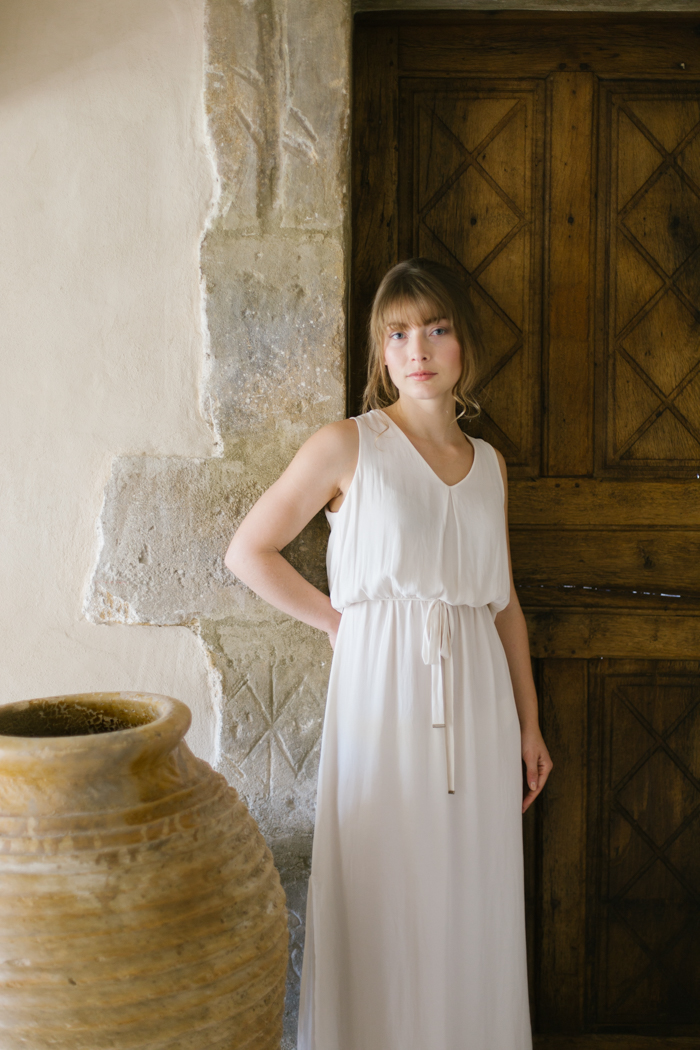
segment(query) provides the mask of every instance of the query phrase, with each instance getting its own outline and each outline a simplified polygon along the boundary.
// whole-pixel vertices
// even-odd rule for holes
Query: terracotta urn
[[[0,1048],[13,1050],[277,1050],[281,1038],[288,937],[284,894],[270,853],[251,815],[233,788],[206,763],[194,757],[182,738],[190,725],[190,710],[178,700],[138,692],[53,697],[0,706]]]

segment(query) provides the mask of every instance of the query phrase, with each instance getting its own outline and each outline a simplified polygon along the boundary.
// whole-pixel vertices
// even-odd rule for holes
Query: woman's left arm
[[[496,615],[495,622],[507,658],[521,730],[522,757],[525,764],[528,789],[523,800],[522,811],[526,810],[542,790],[553,765],[539,727],[537,695],[533,679],[526,622],[514,587],[508,532],[508,494],[506,464],[501,454],[497,453],[505,490],[506,535],[508,550],[510,582],[510,603]]]

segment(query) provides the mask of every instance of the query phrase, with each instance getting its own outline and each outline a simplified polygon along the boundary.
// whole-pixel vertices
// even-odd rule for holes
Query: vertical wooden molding
[[[541,699],[543,732],[555,766],[541,799],[542,858],[540,915],[541,925],[537,1017],[541,1030],[562,1033],[580,1031],[583,1017],[583,980],[585,957],[586,839],[587,701],[587,662],[583,660],[551,659],[542,662]]]
[[[379,282],[386,271],[398,261],[397,185],[398,181],[398,27],[359,24],[355,28],[354,46],[352,162],[352,227],[353,233],[350,299],[348,381],[348,414],[361,411],[360,404],[366,380],[366,328],[371,302]]]
[[[612,102],[610,86],[600,81],[596,86],[597,97],[596,104],[596,215],[594,219],[596,230],[594,289],[594,330],[596,383],[593,414],[594,418],[594,471],[599,477],[607,466],[610,450],[608,443],[608,423],[610,372],[612,363],[608,350],[611,319],[611,277],[609,259],[612,232],[610,211],[611,193],[611,133]]]
[[[591,286],[593,251],[594,140],[593,136],[595,76],[591,73],[562,73],[553,73],[548,79],[549,143],[548,195],[549,199],[548,300],[546,360],[544,380],[547,410],[544,456],[546,474],[550,476],[582,476],[593,472],[593,433],[592,420],[593,346]]]

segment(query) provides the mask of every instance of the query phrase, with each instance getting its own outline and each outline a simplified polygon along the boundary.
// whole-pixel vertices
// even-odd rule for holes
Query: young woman
[[[234,536],[225,561],[231,570],[269,603],[327,633],[334,650],[323,730],[297,1050],[530,1050],[525,951],[521,814],[539,794],[553,766],[540,732],[525,622],[513,585],[508,545],[505,462],[488,442],[466,436],[458,422],[474,405],[476,339],[464,287],[451,270],[422,258],[396,265],[384,278],[372,305],[369,376],[363,415],[323,427],[304,444],[284,473],[253,507]],[[331,527],[327,558],[330,598],[305,581],[279,553],[323,506]]]

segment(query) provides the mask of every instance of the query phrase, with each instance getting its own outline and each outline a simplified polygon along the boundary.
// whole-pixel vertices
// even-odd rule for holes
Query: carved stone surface
[[[189,709],[175,699],[123,692],[60,697],[9,704],[0,710],[0,1043],[4,1049],[120,1050],[234,1050],[245,1047],[276,1050],[281,1037],[287,952],[286,900],[269,850],[243,802],[222,777],[193,755],[182,739],[190,721]]]
[[[279,448],[244,448],[237,451],[251,462],[255,454],[259,469],[252,475],[243,458],[220,460],[186,460],[174,458],[124,457],[114,462],[102,517],[103,548],[87,595],[86,612],[95,623],[190,624],[201,617],[224,617],[243,612],[256,599],[226,570],[223,560],[228,543],[240,520],[279,472]],[[325,544],[328,528],[322,513],[285,550],[285,556],[319,588],[327,590],[325,563]]]
[[[349,54],[350,10],[346,0],[296,0],[291,6],[284,0],[210,0],[208,8],[209,52],[207,103],[222,182],[221,228],[264,233],[279,229],[338,230],[346,221],[348,128],[349,124]]]
[[[223,695],[228,699],[222,718],[220,769],[249,802],[268,841],[278,843],[293,834],[310,840],[313,830],[315,794],[323,711],[332,652],[327,640],[311,628],[281,615],[269,615],[261,603],[229,619],[203,623],[202,634],[222,678]]]
[[[207,281],[212,363],[211,387],[218,404],[218,422],[225,439],[244,430],[285,429],[293,447],[296,443],[294,431],[303,426],[308,434],[319,425],[336,418],[344,403],[344,300],[345,278],[344,246],[338,239],[320,234],[294,233],[240,238],[221,231],[208,235],[201,260]]]

